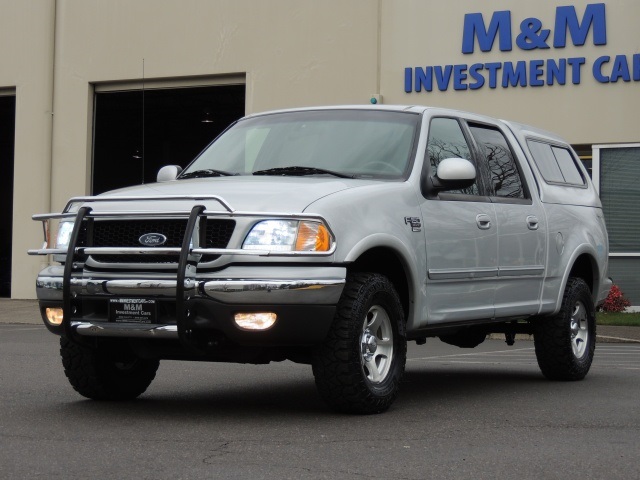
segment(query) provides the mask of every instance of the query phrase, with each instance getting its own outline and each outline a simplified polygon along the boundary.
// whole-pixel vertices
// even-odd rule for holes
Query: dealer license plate
[[[109,305],[109,321],[119,323],[136,323],[147,324],[156,323],[157,314],[156,311],[156,300],[151,299],[133,298],[111,298]]]

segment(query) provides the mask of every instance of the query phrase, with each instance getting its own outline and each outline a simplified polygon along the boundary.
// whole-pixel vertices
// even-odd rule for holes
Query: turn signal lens
[[[266,220],[258,223],[253,227],[243,243],[243,249],[279,252],[326,252],[331,250],[333,240],[327,226],[320,222],[314,221],[280,220]]]
[[[276,313],[268,312],[253,312],[251,313],[236,313],[234,319],[236,324],[241,328],[247,330],[266,330],[275,324],[277,317]]]
[[[298,233],[295,246],[295,251],[326,251],[330,250],[331,244],[331,238],[327,229],[323,224],[315,222],[308,222],[304,221],[299,223]]]
[[[45,313],[48,323],[54,326],[58,326],[62,324],[63,318],[63,308],[46,308]]]

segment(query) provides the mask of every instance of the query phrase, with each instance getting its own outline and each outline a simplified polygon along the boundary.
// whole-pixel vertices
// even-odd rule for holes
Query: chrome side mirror
[[[157,178],[157,182],[166,182],[175,180],[182,171],[182,167],[175,165],[168,165],[163,167],[158,171]]]

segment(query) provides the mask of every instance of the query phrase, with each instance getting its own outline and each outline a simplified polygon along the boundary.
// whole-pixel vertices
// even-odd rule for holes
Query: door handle
[[[479,229],[486,230],[490,228],[491,228],[491,220],[489,216],[490,215],[482,214],[478,214],[476,217],[476,222]]]
[[[527,227],[531,230],[537,230],[539,225],[539,221],[537,217],[532,215],[526,217],[526,219]]]

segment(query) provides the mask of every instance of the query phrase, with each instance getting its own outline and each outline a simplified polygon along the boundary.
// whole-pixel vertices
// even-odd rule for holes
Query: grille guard
[[[28,250],[28,255],[67,255],[68,249],[49,248],[49,220],[56,219],[74,218],[77,226],[84,218],[100,218],[135,219],[139,217],[150,218],[154,217],[171,218],[189,218],[193,211],[160,210],[156,211],[108,211],[94,212],[91,208],[82,216],[68,211],[75,203],[150,201],[212,200],[218,202],[227,212],[206,210],[204,205],[193,205],[201,207],[198,216],[225,218],[252,217],[259,219],[284,219],[321,221],[328,228],[332,238],[336,239],[329,226],[322,216],[314,214],[299,214],[276,212],[246,212],[234,210],[222,197],[214,195],[170,195],[168,196],[133,196],[101,197],[95,196],[71,198],[61,213],[37,214],[32,216],[32,220],[41,221],[43,225],[44,241],[42,248]],[[330,250],[323,252],[290,252],[263,250],[204,248],[194,247],[190,249],[191,241],[187,245],[190,254],[197,255],[234,255],[257,256],[306,257],[330,256],[335,252],[336,246],[335,241]],[[145,254],[168,255],[180,255],[182,248],[143,247],[139,248],[126,247],[122,248],[106,247],[75,247],[77,242],[69,243],[69,249],[73,248],[76,255],[140,255]],[[185,237],[193,237],[193,228],[185,231]]]
[[[321,215],[266,212],[239,212],[232,208],[225,200],[218,196],[184,196],[171,196],[76,197],[70,199],[62,213],[41,214],[32,216],[33,220],[42,221],[45,240],[42,248],[28,251],[28,255],[65,255],[65,261],[62,290],[63,298],[63,317],[62,326],[65,336],[74,342],[78,342],[71,319],[73,304],[73,298],[71,292],[71,279],[74,272],[80,272],[84,267],[83,263],[78,261],[78,256],[95,254],[106,255],[150,254],[157,255],[173,255],[178,257],[178,265],[176,279],[176,317],[178,337],[183,345],[193,351],[198,349],[189,339],[190,321],[185,310],[185,280],[192,278],[199,260],[197,256],[206,254],[221,255],[275,256],[290,257],[307,257],[330,256],[335,252],[336,246],[335,241],[328,252],[291,252],[235,249],[199,248],[197,235],[194,235],[199,217],[253,217],[257,219],[288,219],[321,221],[328,228],[332,238],[336,238]],[[112,218],[134,220],[141,217],[188,218],[181,248],[143,247],[139,248],[95,247],[77,247],[83,220],[88,218]],[[90,204],[101,202],[164,201],[178,201],[189,200],[195,202],[190,211],[165,210],[161,211],[134,211],[94,212]],[[76,218],[67,249],[48,248],[50,219]],[[224,208],[223,212],[206,210],[206,206],[197,202],[203,200],[212,200],[217,202]],[[76,213],[70,212],[71,207],[78,203],[83,203]]]

